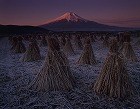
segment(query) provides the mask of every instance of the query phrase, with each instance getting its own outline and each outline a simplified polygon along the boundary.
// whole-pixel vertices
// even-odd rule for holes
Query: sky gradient
[[[112,25],[118,26],[135,27],[140,27],[140,0],[0,0],[0,24],[4,24],[25,25],[34,25],[34,26],[42,24],[57,17],[62,15],[67,12],[73,12],[82,17],[89,20],[98,21],[96,22]]]

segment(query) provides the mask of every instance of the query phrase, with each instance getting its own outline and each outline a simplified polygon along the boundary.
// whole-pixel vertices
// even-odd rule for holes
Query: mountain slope
[[[9,35],[14,34],[23,34],[36,33],[40,33],[46,32],[50,31],[43,28],[32,26],[24,26],[10,25],[0,25],[0,35],[6,35],[11,34]]]
[[[92,21],[87,20],[81,17],[74,13],[70,12],[69,12],[67,13],[66,13],[63,15],[53,20],[49,21],[46,23],[42,25],[39,26],[41,27],[52,30],[57,31],[106,31],[121,30],[127,30],[131,28],[118,27],[106,25],[102,24]]]

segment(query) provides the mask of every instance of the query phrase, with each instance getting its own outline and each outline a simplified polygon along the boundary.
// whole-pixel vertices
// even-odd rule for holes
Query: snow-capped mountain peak
[[[67,20],[69,22],[70,21],[77,22],[80,21],[85,22],[89,21],[85,19],[72,12],[68,12],[63,15],[55,19],[48,22],[47,23],[47,24],[60,21],[61,20]]]
[[[68,12],[63,15],[45,23],[41,25],[38,26],[49,30],[58,31],[109,31],[120,30],[118,31],[122,30],[126,30],[128,29],[129,31],[129,28],[117,27],[103,24],[93,21],[87,20],[81,17],[76,14],[71,12]]]

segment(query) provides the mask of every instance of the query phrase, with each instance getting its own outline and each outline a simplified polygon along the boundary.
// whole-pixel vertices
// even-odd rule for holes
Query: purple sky
[[[82,17],[89,20],[93,20],[101,23],[118,26],[140,27],[140,0],[0,0],[0,24],[7,24],[26,25],[39,25],[44,23],[59,16],[60,16],[66,12],[73,12]]]

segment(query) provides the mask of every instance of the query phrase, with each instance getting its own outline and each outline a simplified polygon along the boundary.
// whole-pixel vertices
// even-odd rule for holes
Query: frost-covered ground
[[[32,92],[28,90],[26,90],[26,86],[32,81],[39,70],[40,69],[45,57],[47,53],[47,47],[40,47],[42,58],[42,60],[40,60],[32,62],[19,62],[19,58],[24,54],[16,54],[12,51],[10,49],[11,46],[8,40],[8,38],[2,38],[0,41],[0,109],[140,109],[140,54],[140,47],[136,46],[134,46],[134,41],[135,43],[136,39],[135,37],[132,43],[132,44],[139,61],[134,63],[128,61],[127,63],[127,67],[129,75],[130,76],[133,83],[138,92],[138,94],[132,98],[122,101],[116,99],[114,100],[107,97],[100,97],[90,90],[90,84],[94,82],[99,74],[100,71],[104,61],[108,52],[108,48],[103,48],[102,43],[101,41],[96,41],[93,45],[93,49],[98,63],[94,66],[88,65],[79,65],[75,64],[76,60],[79,58],[81,51],[76,51],[76,54],[72,56],[68,57],[70,63],[70,67],[72,72],[76,79],[76,83],[74,89],[70,91],[62,91],[40,92]],[[28,42],[23,42],[28,46]]]

